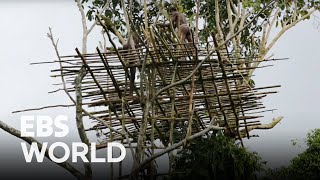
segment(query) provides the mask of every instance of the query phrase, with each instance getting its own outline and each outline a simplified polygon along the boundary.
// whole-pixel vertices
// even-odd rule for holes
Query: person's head
[[[178,11],[178,8],[174,6],[171,6],[169,10],[170,13],[177,11]]]
[[[165,2],[164,6],[167,10],[168,13],[171,14],[174,12],[179,10],[177,5],[176,4],[172,4],[168,2]]]

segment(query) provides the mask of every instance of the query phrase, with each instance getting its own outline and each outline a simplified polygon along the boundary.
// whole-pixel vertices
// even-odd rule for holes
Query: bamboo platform
[[[226,132],[233,133],[235,137],[241,139],[240,132],[248,127],[260,124],[261,113],[267,111],[260,100],[270,94],[277,92],[272,89],[280,86],[258,87],[251,87],[243,81],[247,78],[247,73],[255,59],[253,58],[245,66],[235,62],[234,55],[223,51],[218,51],[211,53],[200,45],[194,46],[175,46],[169,46],[161,43],[156,46],[139,48],[129,52],[125,50],[102,52],[98,49],[95,54],[82,54],[78,51],[77,55],[59,57],[62,59],[55,63],[61,63],[61,67],[52,71],[55,77],[63,76],[66,81],[66,88],[69,93],[75,93],[75,79],[79,74],[79,70],[85,66],[86,72],[81,84],[82,106],[95,116],[104,120],[107,124],[120,131],[128,133],[132,143],[138,142],[136,138],[145,115],[148,122],[145,133],[147,142],[151,142],[155,139],[160,139],[165,146],[176,141],[175,132],[187,133],[189,126],[191,135],[207,127],[211,120],[215,118],[215,124],[226,128]],[[95,125],[86,130],[90,131],[103,130],[107,138],[98,147],[105,147],[104,143],[113,140],[124,140],[121,135],[111,131],[101,122],[96,121]],[[132,95],[130,95],[130,68],[136,68],[135,88]],[[200,66],[193,76],[189,74],[198,66]],[[249,132],[246,130],[246,137],[250,137]],[[146,106],[150,106],[147,113]]]

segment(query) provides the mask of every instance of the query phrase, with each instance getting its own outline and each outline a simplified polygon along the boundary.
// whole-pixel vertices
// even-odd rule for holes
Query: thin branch
[[[191,85],[191,89],[189,95],[190,96],[189,103],[189,118],[187,131],[186,136],[186,138],[190,136],[192,132],[193,117],[195,105],[193,101],[193,97],[195,88],[194,87],[195,75],[193,75],[192,78]]]
[[[108,0],[105,4],[103,8],[98,12],[98,16],[99,15],[105,11],[108,7],[111,1],[112,0]],[[90,34],[90,33],[93,29],[97,23],[98,22],[96,19],[89,29],[87,33]]]
[[[237,22],[237,19],[235,19],[235,22],[233,22],[232,17],[232,11],[231,7],[230,3],[231,5],[231,0],[227,0],[226,2],[227,6],[227,10],[229,25],[230,32],[228,32],[232,35],[233,35],[235,30],[235,26]],[[236,57],[239,56],[239,47],[236,41],[236,37],[235,37],[233,38],[232,39],[233,45],[236,53]],[[237,17],[238,19],[238,16]]]
[[[88,30],[86,21],[86,17],[85,14],[84,9],[80,1],[81,0],[76,0],[77,5],[81,15],[82,25],[83,30],[82,45],[82,52],[83,54],[87,54],[87,44]]]
[[[54,37],[52,32],[52,28],[49,27],[49,33],[47,33],[48,38],[51,40],[53,46],[57,57],[59,62],[60,69],[61,69],[60,73],[61,77],[62,85],[65,92],[68,95],[69,99],[74,103],[72,104],[76,104],[76,102],[71,95],[67,90],[66,83],[63,75],[64,73],[62,64],[62,60],[59,53],[58,48],[58,39],[57,42],[55,42]]]
[[[11,113],[18,113],[30,111],[36,111],[46,109],[56,108],[65,107],[71,107],[75,106],[74,104],[71,104],[67,105],[55,105],[47,106],[36,108],[27,109],[14,111]]]
[[[196,11],[195,24],[196,22],[195,26],[196,24],[195,31],[195,39],[197,44],[198,44],[199,38],[198,36],[199,32],[198,33],[199,29],[199,18],[200,12],[199,14],[200,10],[200,0],[197,0],[196,9]]]
[[[280,9],[276,9],[278,10],[276,11],[272,20],[270,24],[269,23],[269,28],[268,29],[265,38],[264,36],[265,41],[267,41],[269,37],[274,24],[275,24],[275,23],[277,19],[278,14],[280,13]],[[266,43],[267,42],[262,43],[265,45]]]
[[[274,118],[271,123],[267,124],[258,125],[252,126],[247,127],[247,130],[250,131],[254,130],[255,129],[271,129],[277,125],[284,117],[283,116],[279,116],[281,117]],[[246,137],[246,129],[242,129],[241,131],[240,129],[240,133],[242,138],[245,137]]]
[[[114,25],[109,18],[102,15],[97,14],[96,18],[97,17],[100,19],[96,19],[101,26],[102,26],[105,31],[109,31],[113,33],[116,37],[118,37],[119,40],[122,45],[126,44],[126,41],[121,34],[114,26]],[[104,23],[101,22],[101,19],[104,20]]]
[[[238,29],[239,27],[239,29],[243,28],[245,21],[247,18],[248,17],[253,13],[249,12],[246,14],[246,10],[244,6],[242,6],[241,13],[241,17],[239,25]],[[242,33],[239,33],[238,37],[237,35],[237,41],[239,45],[241,42]]]
[[[220,42],[223,38],[223,34],[220,24],[220,13],[219,4],[219,0],[215,0],[215,15],[216,27],[218,36],[218,40],[219,44]]]

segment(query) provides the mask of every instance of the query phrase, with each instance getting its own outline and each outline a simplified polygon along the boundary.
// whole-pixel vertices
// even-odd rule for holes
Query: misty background
[[[47,37],[48,27],[52,27],[54,37],[59,39],[59,49],[60,55],[68,55],[75,54],[75,47],[81,48],[82,29],[80,14],[75,2],[63,0],[55,1],[47,1],[33,0],[29,1],[15,0],[2,0],[0,4],[0,14],[1,20],[0,27],[0,80],[1,84],[0,103],[0,120],[20,130],[20,115],[49,115],[54,118],[58,115],[68,115],[70,134],[65,138],[36,138],[40,141],[47,141],[51,142],[62,141],[70,145],[71,142],[80,141],[75,124],[75,108],[58,108],[15,114],[11,113],[16,110],[40,107],[48,105],[71,104],[70,100],[63,92],[51,94],[47,93],[59,87],[51,85],[60,82],[60,78],[51,78],[51,70],[56,68],[56,64],[29,65],[33,62],[50,61],[57,59],[50,41]],[[274,117],[285,116],[279,125],[270,130],[255,130],[250,134],[256,134],[261,137],[244,140],[245,146],[251,151],[256,151],[267,162],[268,167],[279,167],[287,164],[292,158],[305,149],[304,138],[309,131],[320,126],[319,102],[320,82],[318,73],[320,69],[320,51],[319,44],[320,36],[319,19],[316,14],[308,21],[301,22],[284,34],[272,49],[273,58],[289,58],[289,60],[264,63],[271,64],[275,66],[256,70],[254,78],[257,87],[276,85],[281,85],[281,88],[275,89],[280,92],[269,96],[262,101],[268,109],[277,109],[276,111],[263,113],[265,117],[261,119],[261,123],[269,123]],[[66,177],[73,178],[68,172],[47,160],[43,163],[25,163],[20,144],[21,140],[0,129],[0,167],[4,174],[13,177],[23,176],[28,177],[47,177],[51,175],[60,175]],[[88,52],[93,52],[102,38],[99,27],[89,35]],[[107,175],[107,166],[99,164],[95,167]],[[298,146],[291,146],[291,140],[298,140]],[[75,166],[83,170],[81,162]],[[99,151],[100,155],[107,151]],[[87,125],[92,122],[88,121]]]

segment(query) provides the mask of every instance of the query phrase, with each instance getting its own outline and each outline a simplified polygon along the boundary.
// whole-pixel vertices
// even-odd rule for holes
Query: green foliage
[[[255,81],[252,79],[251,78],[248,82],[248,83],[252,89],[253,88],[255,87]]]
[[[225,136],[220,133],[216,135],[212,135],[211,137],[204,138],[200,138],[193,141],[185,147],[183,151],[177,157],[174,164],[174,169],[172,179],[219,179],[255,179],[255,172],[262,170],[263,164],[259,156],[255,153],[248,152],[245,148],[239,147],[239,145],[235,144],[234,139],[229,138]]]
[[[316,151],[320,151],[320,129],[317,129],[313,130],[307,134],[307,144],[310,150]]]
[[[248,36],[254,32],[260,32],[262,29],[262,23],[268,21],[274,9],[280,9],[281,11],[277,18],[277,24],[285,25],[291,22],[294,14],[296,14],[300,17],[307,14],[308,10],[313,7],[318,7],[320,4],[319,0],[299,0],[296,7],[293,6],[292,0],[278,0],[269,8],[265,9],[252,24],[245,33],[242,43],[244,43]],[[200,0],[200,8],[201,16],[206,21],[206,25],[202,33],[203,37],[208,37],[215,27],[215,0]],[[110,6],[106,9],[105,15],[115,21],[119,21],[120,25],[124,23],[124,18],[122,10],[121,1],[119,0],[111,0]],[[248,22],[269,3],[275,0],[242,0],[242,5],[249,11],[255,12],[251,16],[247,17],[245,21]],[[82,3],[86,5],[89,9],[87,13],[88,20],[93,20],[96,12],[103,7],[107,0],[82,0]],[[143,9],[143,1],[133,0],[132,9],[131,9],[133,17],[132,18],[134,22],[143,23],[144,14]],[[188,16],[186,17],[191,18],[195,16],[196,0],[186,0],[182,1],[178,1],[182,4],[177,4],[180,10]],[[150,0],[147,5],[148,9],[148,16],[149,20],[156,17],[160,9],[165,1]],[[219,1],[219,7],[220,15],[225,32],[229,32],[228,30],[229,24],[227,14],[226,1]],[[232,1],[237,5],[237,0]],[[125,1],[125,3],[129,3],[131,1]]]
[[[196,2],[195,0],[187,0],[180,2],[183,4],[181,4],[183,8],[182,12],[186,14],[186,16],[190,19],[188,20],[193,19],[192,16],[193,18],[196,12],[195,10]]]
[[[300,154],[292,160],[290,165],[288,167],[284,167],[277,169],[273,170],[269,170],[267,179],[319,179],[320,175],[320,129],[315,129],[308,133],[306,142],[308,146],[308,147],[304,152]]]
[[[112,20],[114,25],[115,25],[115,29],[123,33],[126,32],[126,24],[124,16],[123,9],[121,2],[121,0],[111,0],[111,2],[109,6],[104,13],[105,16]],[[140,2],[142,1],[134,0],[132,2],[132,9],[126,9],[131,15],[131,19],[133,23],[133,26],[137,27],[143,24],[144,24],[144,18],[145,18],[143,10],[143,2],[141,5]],[[87,15],[88,20],[92,21],[95,17],[95,14],[101,9],[102,9],[107,0],[83,0],[82,3],[86,4],[88,8]],[[153,1],[148,1],[147,8],[148,6],[148,19],[151,23],[151,18],[155,17],[159,11],[157,4],[158,6],[158,4],[156,0],[151,0]],[[129,7],[129,5],[130,1],[124,1],[127,8]]]
[[[241,33],[240,44],[235,45],[231,41],[226,46],[232,51],[237,47],[242,54],[243,57],[256,57],[260,52],[260,46],[264,24],[269,24],[273,19],[275,11],[279,10],[279,14],[276,15],[275,24],[276,26],[281,27],[292,23],[294,20],[307,14],[312,7],[319,7],[320,3],[319,0],[297,0],[298,3],[295,5],[292,0],[242,0],[240,6],[245,7],[245,12],[253,12],[244,19],[244,25],[252,21],[252,23]],[[200,0],[200,16],[204,21],[204,28],[199,29],[199,37],[202,42],[207,42],[208,40],[216,30],[216,9],[214,0]],[[120,0],[112,0],[104,15],[113,21],[115,28],[123,34],[127,34],[126,29],[122,5]],[[148,16],[147,16],[149,23],[153,23],[158,15],[163,15],[161,9],[165,8],[169,5],[166,0],[151,0],[147,2]],[[196,0],[174,1],[175,2],[180,4],[172,4],[175,6],[186,15],[189,21],[193,26],[194,22],[194,18],[196,14]],[[133,0],[132,9],[126,9],[132,15],[131,19],[135,27],[143,25],[144,21],[143,1]],[[226,38],[230,30],[230,24],[227,11],[227,1],[219,1],[219,11],[221,28]],[[84,5],[88,7],[87,16],[89,20],[93,20],[96,12],[101,9],[107,0],[83,0]],[[231,0],[237,6],[237,0]],[[126,1],[124,3],[128,3],[131,1]],[[239,30],[239,27],[234,30]],[[268,5],[268,8],[264,8]],[[235,7],[236,10],[239,7]]]

